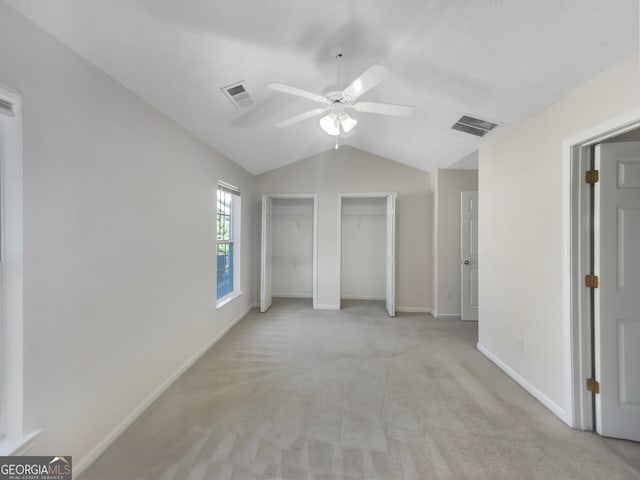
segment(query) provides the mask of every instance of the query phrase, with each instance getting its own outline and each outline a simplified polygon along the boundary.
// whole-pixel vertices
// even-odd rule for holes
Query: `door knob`
[[[470,264],[469,260],[464,260],[464,265],[468,265]]]

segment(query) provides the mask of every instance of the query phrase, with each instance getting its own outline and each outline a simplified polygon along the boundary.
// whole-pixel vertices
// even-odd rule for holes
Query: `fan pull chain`
[[[342,53],[338,53],[336,56],[337,73],[336,80],[336,84],[339,85],[340,85],[340,66],[342,57]]]

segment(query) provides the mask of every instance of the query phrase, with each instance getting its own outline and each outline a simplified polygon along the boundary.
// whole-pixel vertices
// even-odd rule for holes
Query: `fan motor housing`
[[[321,94],[333,100],[334,97],[341,98],[343,90],[346,88],[346,85],[338,84],[334,84],[326,87],[321,91]]]

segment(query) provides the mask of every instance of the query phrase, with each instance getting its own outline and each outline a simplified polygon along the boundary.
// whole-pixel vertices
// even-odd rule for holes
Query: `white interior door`
[[[474,321],[478,321],[478,224],[478,191],[469,191],[467,192],[461,192],[461,312],[462,320]]]
[[[640,441],[640,141],[596,145],[596,167],[600,172],[600,180],[595,187],[594,250],[595,271],[599,278],[599,285],[595,292],[595,321],[596,377],[600,384],[600,393],[596,395],[596,431],[602,435]]]
[[[396,208],[396,197],[394,193],[387,196],[387,202],[386,255],[386,308],[390,316],[395,316],[395,230]]]
[[[261,277],[260,300],[260,312],[266,312],[272,303],[272,234],[271,230],[272,226],[272,221],[273,199],[269,196],[264,195],[262,199],[262,217],[261,240]]]

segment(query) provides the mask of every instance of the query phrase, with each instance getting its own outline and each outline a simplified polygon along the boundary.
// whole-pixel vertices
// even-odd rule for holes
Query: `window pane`
[[[218,214],[217,223],[217,239],[220,241],[229,241],[231,238],[231,217],[227,215],[222,214]]]
[[[220,240],[227,241],[232,239],[232,195],[224,190],[218,189],[217,194],[217,239]]]
[[[229,243],[230,244],[217,244],[217,297],[218,299],[233,291],[233,244]]]

